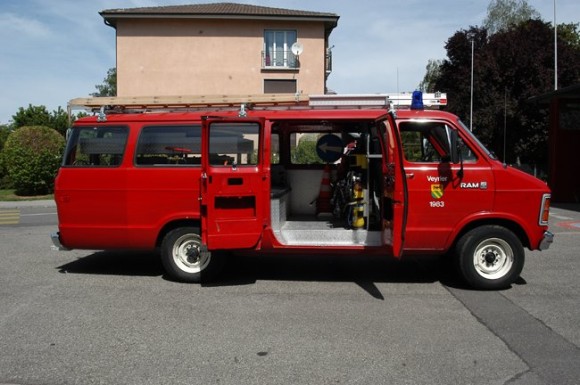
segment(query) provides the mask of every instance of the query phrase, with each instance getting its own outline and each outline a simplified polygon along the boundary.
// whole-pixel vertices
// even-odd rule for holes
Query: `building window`
[[[292,45],[297,42],[297,32],[294,30],[265,30],[264,35],[263,68],[289,68],[293,69],[298,67],[298,62],[291,50]]]
[[[566,101],[562,100],[560,106],[559,114],[560,113],[559,119],[560,129],[565,130],[573,130],[580,131],[580,102],[569,100],[571,101]]]
[[[295,94],[297,91],[297,87],[296,80],[292,79],[287,80],[283,79],[265,79],[264,82],[264,93],[269,94],[267,93],[282,94],[288,93]]]

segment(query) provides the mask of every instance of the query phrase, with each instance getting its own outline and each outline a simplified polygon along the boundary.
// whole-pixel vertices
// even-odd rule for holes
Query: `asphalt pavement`
[[[56,216],[29,216],[24,224],[0,226],[0,384],[32,385],[91,384],[500,384],[579,384],[580,375],[580,261],[580,205],[554,205],[549,223],[556,236],[553,246],[544,252],[526,252],[526,265],[519,281],[509,289],[501,291],[471,291],[454,279],[437,259],[407,259],[401,262],[376,257],[248,256],[231,260],[222,278],[211,285],[189,285],[167,281],[157,254],[148,252],[52,251],[48,234],[56,229]],[[0,209],[17,209],[25,213],[54,212],[53,201],[0,203]]]

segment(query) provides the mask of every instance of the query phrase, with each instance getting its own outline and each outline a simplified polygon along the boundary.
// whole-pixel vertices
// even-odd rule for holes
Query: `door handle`
[[[409,179],[413,179],[414,177],[414,173],[406,173],[406,178]]]
[[[204,190],[205,191],[207,191],[208,183],[208,176],[204,171],[201,175],[201,183]],[[209,182],[211,185],[211,175],[209,178]]]

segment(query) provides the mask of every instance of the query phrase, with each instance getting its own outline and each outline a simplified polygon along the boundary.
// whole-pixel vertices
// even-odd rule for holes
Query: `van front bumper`
[[[50,234],[51,239],[53,243],[52,249],[54,250],[65,251],[71,250],[63,246],[60,240],[60,236],[59,232],[55,232]]]
[[[554,238],[554,234],[549,231],[545,231],[544,235],[541,241],[539,246],[539,250],[547,250],[553,242]]]

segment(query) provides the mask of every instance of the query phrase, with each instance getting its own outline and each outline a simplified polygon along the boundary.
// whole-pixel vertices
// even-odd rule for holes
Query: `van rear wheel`
[[[525,254],[521,241],[512,231],[500,226],[482,226],[467,232],[458,242],[456,248],[456,260],[459,272],[464,280],[473,288],[480,289],[494,290],[509,287],[519,276],[524,266]]]
[[[161,256],[163,265],[170,278],[178,281],[194,283],[207,282],[215,277],[223,265],[223,257],[218,253],[209,252],[203,244],[199,235],[199,229],[192,227],[183,227],[172,230],[164,237],[161,247]]]

